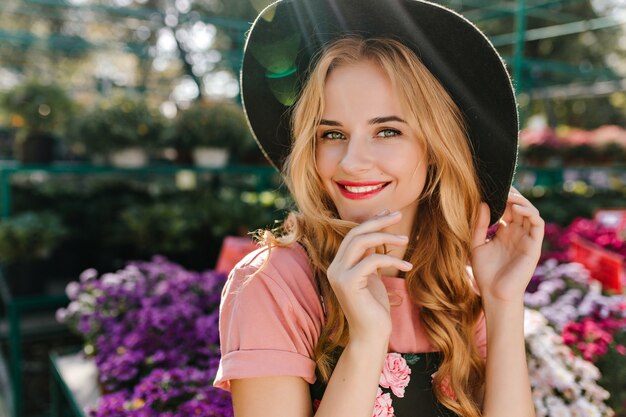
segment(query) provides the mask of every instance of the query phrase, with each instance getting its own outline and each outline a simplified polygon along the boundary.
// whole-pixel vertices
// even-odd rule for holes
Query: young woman
[[[265,233],[263,247],[247,256],[234,268],[224,289],[220,317],[222,359],[214,385],[231,390],[236,417],[259,416],[513,416],[534,416],[526,365],[523,329],[523,293],[539,258],[544,226],[537,210],[510,186],[516,161],[517,117],[515,101],[508,75],[497,53],[478,29],[452,11],[430,3],[413,0],[281,0],[263,11],[249,33],[242,72],[242,92],[249,123],[263,151],[282,171],[298,209],[287,220],[279,234]],[[496,235],[487,236],[489,225],[498,223]]]

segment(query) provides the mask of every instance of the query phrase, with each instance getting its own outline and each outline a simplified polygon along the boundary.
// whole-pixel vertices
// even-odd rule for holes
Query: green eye
[[[379,136],[386,137],[393,137],[401,134],[402,133],[394,129],[384,129],[379,132]]]
[[[322,138],[333,140],[336,140],[343,139],[343,135],[339,132],[335,131],[328,131],[330,132],[325,132],[322,136]]]

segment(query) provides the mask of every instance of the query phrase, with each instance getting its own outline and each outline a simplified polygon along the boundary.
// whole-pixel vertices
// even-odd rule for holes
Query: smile
[[[364,199],[369,198],[377,194],[385,188],[390,182],[366,183],[357,183],[341,181],[342,182],[337,182],[339,189],[344,196],[350,199]]]

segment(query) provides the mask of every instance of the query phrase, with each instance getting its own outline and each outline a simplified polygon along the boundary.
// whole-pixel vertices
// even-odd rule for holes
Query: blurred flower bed
[[[129,416],[233,416],[229,395],[211,387],[219,359],[218,311],[219,299],[226,276],[210,271],[202,273],[191,272],[159,255],[150,262],[129,262],[124,269],[98,277],[96,270],[90,269],[82,273],[79,281],[69,284],[66,291],[72,301],[68,307],[59,311],[58,317],[84,338],[84,352],[96,360],[104,393],[97,410],[91,412],[92,417]],[[624,254],[624,240],[620,233],[594,220],[579,218],[566,228],[549,223],[546,228],[545,249],[539,265],[527,289],[525,333],[530,377],[538,417],[546,416],[626,416],[626,296],[606,291],[584,266],[573,261],[569,247],[575,236],[580,236],[597,246],[618,254]]]
[[[71,301],[68,307],[57,312],[58,319],[83,336],[85,354],[94,359],[99,371],[99,381],[104,393],[97,409],[89,412],[94,417],[131,416],[232,416],[228,394],[211,386],[219,362],[218,309],[221,289],[226,279],[225,275],[209,271],[201,273],[188,271],[158,255],[149,262],[129,262],[125,268],[114,273],[105,273],[99,277],[95,269],[88,269],[81,274],[79,282],[74,282],[67,286],[67,294]]]
[[[542,329],[557,336],[543,337],[543,346],[536,346],[536,336],[534,341],[527,336],[527,347],[529,354],[529,368],[534,398],[538,416],[610,416],[615,412],[618,416],[626,416],[626,296],[604,287],[587,268],[574,261],[574,254],[570,249],[575,239],[580,238],[600,249],[608,251],[618,257],[622,256],[622,278],[626,248],[622,232],[591,219],[579,218],[566,227],[547,223],[542,259],[529,284],[525,298],[527,309],[533,309],[541,315],[534,313],[526,321],[541,321],[548,325],[550,330]],[[558,364],[560,354],[561,358],[569,357],[569,368]],[[547,355],[547,349],[552,349],[553,353]],[[582,373],[577,370],[582,368],[587,369]],[[555,351],[554,345],[560,345]]]
[[[560,127],[556,129],[547,127],[527,128],[520,131],[520,154],[522,163],[534,166],[592,165],[613,164],[626,164],[626,129],[615,125],[605,125],[593,130],[585,130],[569,127]]]

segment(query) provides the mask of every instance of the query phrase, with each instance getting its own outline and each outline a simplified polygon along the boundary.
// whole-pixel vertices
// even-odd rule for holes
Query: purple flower
[[[97,408],[88,412],[91,417],[121,417],[126,415],[125,410],[125,404],[129,396],[128,391],[120,391],[115,393],[104,395],[99,401]]]
[[[211,314],[198,317],[195,322],[195,332],[204,343],[209,344],[219,344],[219,311],[216,311]]]
[[[218,310],[221,292],[226,279],[224,274],[207,271],[201,273],[189,271],[163,257],[156,256],[149,262],[139,261],[129,262],[124,269],[99,276],[93,268],[82,273],[79,281],[68,286],[68,292],[76,299],[65,309],[60,309],[56,316],[85,338],[85,343],[94,347],[93,356],[98,367],[101,381],[108,391],[118,391],[104,396],[98,408],[90,415],[94,417],[131,416],[135,417],[216,416],[233,416],[229,393],[211,387],[219,362]]]
[[[84,284],[89,282],[97,277],[97,271],[93,267],[82,272],[79,277],[80,282]]]

